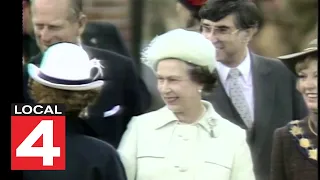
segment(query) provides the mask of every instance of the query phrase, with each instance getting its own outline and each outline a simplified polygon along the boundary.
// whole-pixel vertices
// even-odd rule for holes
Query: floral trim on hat
[[[303,153],[305,155],[312,160],[318,161],[318,154],[317,156],[318,148],[314,146],[311,142],[312,141],[308,139],[303,130],[300,126],[299,123],[301,122],[298,120],[296,120],[289,123],[289,131],[291,135],[293,135],[294,138],[296,143],[297,143],[298,147]]]
[[[146,47],[144,47],[140,53],[140,57],[141,55],[140,59],[142,63],[148,66],[152,69],[153,69],[152,64],[149,59],[147,59],[149,52],[149,51],[152,46],[156,41],[159,36],[160,35],[156,35]]]

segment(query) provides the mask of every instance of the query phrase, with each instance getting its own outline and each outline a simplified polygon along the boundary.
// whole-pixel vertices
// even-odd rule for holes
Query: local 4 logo
[[[12,104],[11,109],[11,170],[65,170],[65,150],[66,146],[65,139],[65,125],[64,106],[59,104],[39,104],[35,105],[21,104]]]

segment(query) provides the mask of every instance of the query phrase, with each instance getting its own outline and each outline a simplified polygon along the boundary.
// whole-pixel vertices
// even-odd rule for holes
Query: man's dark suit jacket
[[[97,48],[101,49],[105,49],[125,56],[130,57],[130,54],[117,28],[113,24],[106,22],[97,22],[92,21],[88,22],[84,31],[81,37],[82,43],[88,46]]]
[[[84,48],[91,58],[95,58],[101,60],[102,64],[104,67],[104,75],[103,79],[106,83],[97,102],[90,109],[90,115],[92,118],[87,121],[96,133],[99,138],[108,142],[116,147],[117,147],[122,135],[126,128],[126,126],[131,117],[137,115],[144,113],[150,104],[150,95],[145,85],[140,79],[139,83],[139,76],[134,67],[132,60],[126,57],[110,51],[85,46],[81,46]],[[102,118],[103,113],[119,105],[121,108],[121,112],[113,116],[105,118]],[[29,77],[25,66],[24,79],[24,95],[27,102],[32,102],[27,91],[27,85]],[[39,54],[31,59],[31,63],[40,64],[42,56],[42,54]]]
[[[132,57],[131,56],[117,28],[117,27],[110,23],[106,22],[89,22],[86,26],[85,30],[82,36],[82,43],[88,46],[109,50],[120,54],[128,57]],[[142,63],[138,64],[140,67],[140,78],[146,86],[151,96],[151,100],[149,108],[146,112],[157,110],[164,106],[164,102],[161,98],[156,86],[157,86],[157,79],[152,69],[148,66]]]
[[[40,51],[35,40],[32,35],[27,34],[23,34],[23,55],[25,59],[25,62],[29,62],[30,58],[38,54]]]
[[[257,180],[268,180],[270,169],[270,164],[272,145],[272,141],[273,133],[276,128],[284,126],[285,124],[294,119],[301,119],[307,115],[307,110],[301,94],[296,89],[296,77],[285,67],[283,63],[278,60],[269,59],[264,57],[253,54],[251,54],[251,64],[253,76],[254,111],[254,124],[252,129],[247,131],[248,137],[248,143],[251,149],[255,172]],[[216,111],[223,117],[244,129],[247,129],[243,121],[233,105],[219,79],[218,86],[213,90],[212,94],[205,96],[204,98],[212,103]]]

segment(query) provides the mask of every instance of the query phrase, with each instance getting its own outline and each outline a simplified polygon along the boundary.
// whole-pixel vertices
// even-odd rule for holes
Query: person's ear
[[[81,14],[78,20],[79,25],[78,34],[79,38],[81,36],[85,29],[87,21],[87,16],[86,15],[81,13]]]
[[[246,43],[244,44],[248,44],[251,40],[255,32],[256,31],[252,28],[248,28],[250,29],[242,30],[240,33],[240,38],[241,42]]]
[[[201,94],[204,87],[203,85],[198,85],[197,89],[198,93],[200,93]]]

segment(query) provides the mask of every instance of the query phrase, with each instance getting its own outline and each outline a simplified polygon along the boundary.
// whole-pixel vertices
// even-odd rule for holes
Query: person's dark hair
[[[244,29],[255,28],[260,29],[262,25],[263,18],[261,13],[257,7],[252,1],[248,0],[208,0],[208,2],[203,6],[202,7],[199,12],[199,16],[203,19],[207,19],[211,21],[216,22],[224,18],[229,15],[234,14],[236,18],[236,22],[235,23],[236,27],[240,29]]]
[[[217,75],[215,71],[211,73],[208,67],[200,66],[189,63],[187,63],[190,68],[189,67],[189,72],[188,72],[192,81],[196,82],[203,85],[203,92],[211,92],[216,85],[218,76]]]
[[[197,10],[195,10],[191,11],[191,16],[197,20],[198,21],[202,20],[201,19],[199,15],[199,12],[200,8]]]
[[[312,61],[317,60],[318,60],[318,52],[313,52],[304,56],[300,57],[299,58],[294,65],[294,69],[296,74],[297,74],[301,71],[307,68],[308,68],[309,65]]]

